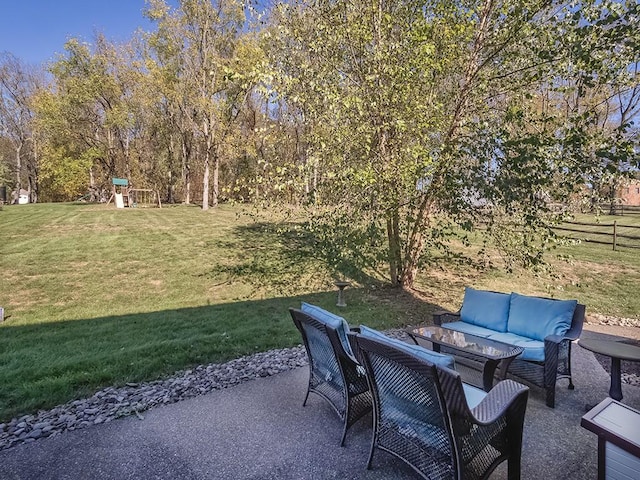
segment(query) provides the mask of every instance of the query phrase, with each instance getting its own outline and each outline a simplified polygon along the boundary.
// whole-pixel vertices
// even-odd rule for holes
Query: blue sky
[[[64,45],[68,38],[75,37],[92,43],[95,31],[103,32],[108,39],[119,42],[128,40],[139,26],[148,31],[153,27],[143,15],[142,11],[145,6],[144,0],[0,0],[0,51],[8,51],[27,63],[40,64],[55,59],[56,53],[63,53]]]

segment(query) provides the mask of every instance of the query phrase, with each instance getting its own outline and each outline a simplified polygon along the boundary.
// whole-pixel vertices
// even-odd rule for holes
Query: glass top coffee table
[[[493,387],[493,381],[497,367],[500,366],[500,379],[506,378],[507,371],[512,360],[525,350],[521,347],[508,344],[436,326],[425,326],[406,330],[408,334],[417,345],[419,339],[425,340],[432,343],[432,349],[436,352],[453,354],[457,361],[465,359],[480,365],[482,373],[482,381],[484,390],[488,392]]]

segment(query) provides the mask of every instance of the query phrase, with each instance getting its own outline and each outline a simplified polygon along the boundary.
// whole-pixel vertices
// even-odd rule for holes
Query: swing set
[[[117,178],[112,179],[112,194],[107,204],[108,205],[113,199],[117,208],[134,207],[155,207],[162,208],[159,195],[156,190],[148,189],[136,189],[132,188],[127,179]]]

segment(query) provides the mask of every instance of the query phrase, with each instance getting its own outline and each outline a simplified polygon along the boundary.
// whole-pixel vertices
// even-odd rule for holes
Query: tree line
[[[108,196],[111,177],[127,177],[136,187],[157,189],[165,202],[200,203],[205,210],[223,201],[276,202],[309,208],[307,226],[336,269],[372,269],[384,261],[391,283],[412,286],[419,268],[429,262],[432,252],[462,241],[482,222],[484,235],[510,259],[529,266],[540,262],[542,250],[554,242],[551,226],[557,219],[549,204],[584,198],[590,201],[638,167],[638,129],[634,122],[640,109],[638,4],[634,1],[587,0],[578,2],[538,0],[295,0],[252,5],[240,0],[179,0],[174,8],[163,0],[147,0],[145,15],[156,25],[150,32],[138,32],[127,44],[114,44],[99,33],[91,44],[69,39],[64,54],[50,64],[46,75],[5,52],[0,61],[0,183],[28,190],[32,201],[68,201],[86,195],[97,201]]]

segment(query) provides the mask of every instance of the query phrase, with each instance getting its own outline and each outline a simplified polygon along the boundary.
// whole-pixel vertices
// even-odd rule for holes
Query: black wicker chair
[[[372,409],[372,400],[364,368],[357,363],[355,359],[346,352],[334,328],[297,309],[289,308],[294,323],[302,335],[308,357],[310,370],[308,389],[303,404],[305,406],[310,393],[314,393],[325,399],[334,409],[344,425],[340,445],[343,447],[347,431],[354,423]]]
[[[564,336],[550,335],[544,339],[544,347],[545,361],[539,362],[515,358],[509,367],[508,373],[544,389],[546,396],[546,405],[552,408],[555,407],[556,380],[565,378],[569,380],[568,389],[574,390],[571,368],[571,348],[572,342],[580,337],[583,327],[586,309],[585,305],[577,304],[570,328]],[[433,315],[434,324],[439,325],[460,320],[460,314],[443,311],[436,311]]]
[[[358,347],[357,355],[366,367],[374,402],[374,432],[367,468],[371,468],[375,447],[388,452],[408,463],[425,479],[486,479],[501,462],[508,460],[508,479],[515,480],[520,478],[521,455],[523,424],[529,388],[511,380],[500,381],[478,405],[470,409],[467,403],[459,374],[453,370],[439,367],[400,350],[389,343],[350,333],[350,341]]]

